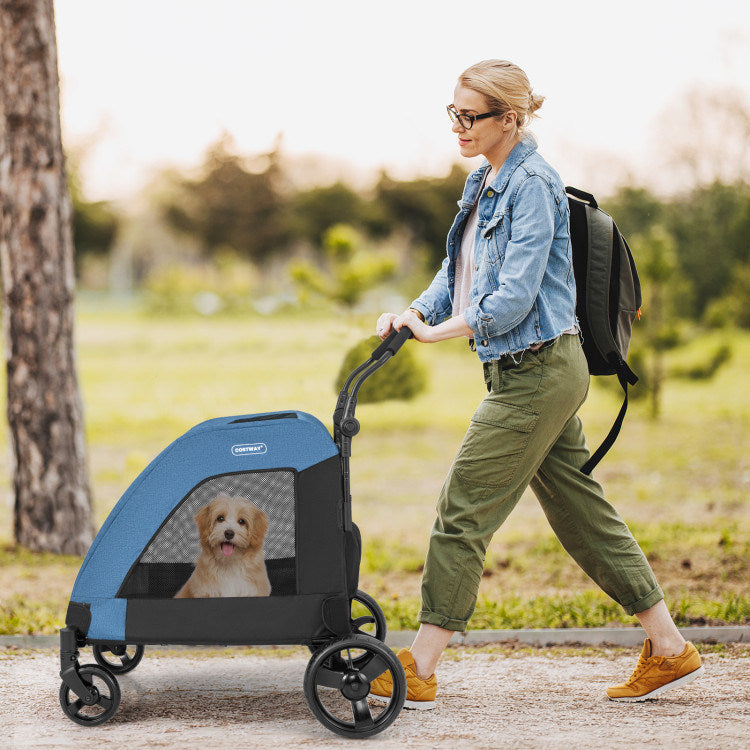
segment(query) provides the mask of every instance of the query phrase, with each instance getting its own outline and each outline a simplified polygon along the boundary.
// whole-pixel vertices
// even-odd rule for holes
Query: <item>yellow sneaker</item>
[[[705,672],[700,657],[694,645],[688,641],[681,654],[672,657],[660,656],[651,656],[651,641],[647,638],[645,642],[636,668],[627,682],[607,688],[607,696],[613,700],[632,702],[639,702],[655,698],[663,692],[689,683]]]
[[[403,666],[406,677],[407,691],[404,708],[425,710],[434,709],[437,684],[436,678],[433,673],[426,681],[416,675],[416,666],[413,658],[408,649],[404,648],[397,653],[397,657]],[[371,683],[369,697],[378,700],[387,702],[390,698],[392,693],[392,681],[390,672],[386,671]]]

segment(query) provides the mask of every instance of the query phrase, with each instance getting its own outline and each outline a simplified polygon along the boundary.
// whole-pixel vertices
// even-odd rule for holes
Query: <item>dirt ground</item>
[[[723,653],[704,653],[705,675],[687,687],[670,692],[658,700],[637,704],[619,704],[606,699],[603,688],[628,676],[636,664],[637,649],[558,649],[460,648],[449,651],[439,668],[438,707],[433,711],[403,711],[392,726],[364,743],[376,748],[564,748],[699,747],[703,750],[750,747],[750,663],[747,647],[730,647]],[[90,728],[78,727],[64,716],[58,702],[59,666],[57,650],[22,651],[7,649],[0,652],[0,746],[12,750],[82,748],[233,748],[322,748],[351,747],[352,740],[335,736],[311,715],[302,693],[303,676],[309,657],[304,650],[149,651],[136,670],[118,678],[123,697],[118,711],[106,725]],[[80,663],[94,661],[84,650]]]

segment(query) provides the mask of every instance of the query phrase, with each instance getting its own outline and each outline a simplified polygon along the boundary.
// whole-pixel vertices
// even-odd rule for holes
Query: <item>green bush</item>
[[[413,344],[407,342],[393,359],[367,379],[360,391],[358,399],[360,403],[373,403],[392,399],[397,400],[410,400],[426,390],[427,384],[426,370],[416,358]],[[340,391],[349,375],[354,369],[367,360],[372,352],[381,342],[376,335],[358,342],[346,355],[335,382],[336,392]]]
[[[719,368],[730,360],[732,356],[732,348],[726,344],[720,344],[704,361],[695,363],[679,368],[675,368],[671,376],[685,378],[693,380],[708,380],[714,377]]]
[[[216,253],[211,261],[198,265],[176,264],[163,266],[152,271],[147,278],[144,287],[144,298],[147,312],[154,314],[199,314],[207,316],[219,313],[244,313],[253,309],[254,292],[258,284],[258,272],[252,264],[241,259],[229,248]]]

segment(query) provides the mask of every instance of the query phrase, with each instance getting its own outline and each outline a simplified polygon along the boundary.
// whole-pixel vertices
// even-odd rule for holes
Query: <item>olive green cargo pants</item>
[[[418,620],[450,630],[464,631],[475,607],[487,547],[492,537],[516,505],[527,486],[531,486],[563,547],[599,586],[631,615],[646,610],[664,597],[645,556],[615,509],[606,501],[600,484],[579,470],[589,458],[580,420],[576,415],[588,392],[589,374],[579,337],[565,334],[536,353],[526,351],[518,364],[510,355],[484,365],[489,394],[476,411],[441,492],[437,506],[437,517],[431,532],[422,585],[422,606]]]

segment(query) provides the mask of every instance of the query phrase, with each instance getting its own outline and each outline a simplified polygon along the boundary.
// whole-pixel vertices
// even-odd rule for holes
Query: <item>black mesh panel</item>
[[[246,498],[268,515],[269,525],[263,547],[267,570],[272,588],[272,595],[296,593],[295,534],[295,471],[285,470],[252,472],[219,476],[206,480],[191,491],[167,519],[145,549],[124,582],[118,595],[122,597],[146,597],[171,598],[187,580],[200,553],[199,534],[194,517],[198,511],[219,495]]]

